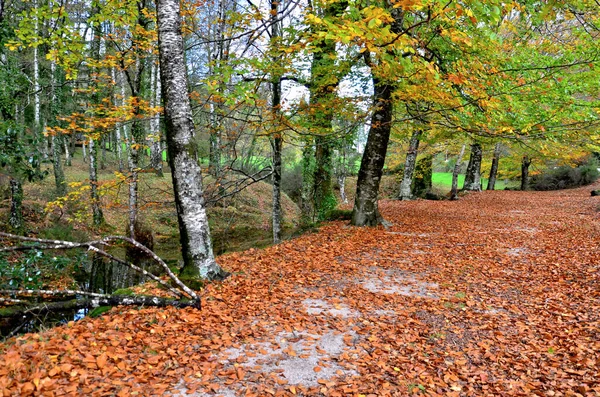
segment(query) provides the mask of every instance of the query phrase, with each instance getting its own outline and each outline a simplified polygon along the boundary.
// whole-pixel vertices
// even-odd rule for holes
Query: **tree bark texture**
[[[228,275],[215,261],[211,241],[209,226],[203,196],[201,171],[197,158],[197,149],[194,140],[194,127],[188,94],[187,77],[181,28],[180,4],[179,0],[158,0],[157,5],[160,70],[165,114],[166,138],[177,210],[181,244],[184,263],[183,273],[190,276],[198,276],[208,279],[223,279]]]
[[[314,171],[315,165],[313,139],[308,136],[305,140],[302,152],[302,158],[301,162],[302,166],[302,179],[301,202],[300,206],[301,210],[301,223],[304,225],[308,225],[314,222],[314,204],[313,200],[314,196]]]
[[[381,220],[378,208],[378,193],[390,135],[393,105],[391,100],[393,85],[383,83],[374,77],[375,103],[375,110],[371,119],[371,125],[361,163],[358,175],[357,188],[351,223],[356,226],[376,226]]]
[[[62,136],[58,136],[54,134],[50,137],[51,141],[51,145],[53,165],[53,169],[56,191],[56,196],[59,197],[66,195],[67,191],[67,186],[65,180],[65,176],[63,166],[61,159],[61,151],[62,153],[61,143],[64,141]],[[50,122],[54,124],[58,113],[58,98],[56,94],[56,64],[51,61],[50,75],[51,103],[49,104],[50,110]]]
[[[496,181],[500,155],[501,149],[501,143],[496,143],[494,151],[493,156],[488,182],[486,190],[494,190]]]
[[[450,200],[458,200],[458,178],[466,146],[467,145],[462,145],[461,150],[458,156],[453,170],[452,181],[450,196]]]
[[[90,138],[89,141],[89,166],[90,188],[91,201],[93,220],[93,225],[97,227],[102,225],[104,222],[103,212],[102,212],[100,199],[98,191],[97,160],[97,156],[98,152],[96,142]]]
[[[532,160],[526,155],[524,155],[522,159],[521,170],[521,190],[525,191],[529,189],[529,168],[531,164]]]
[[[273,241],[276,245],[282,241],[282,219],[281,196],[282,158],[282,150],[283,140],[282,133],[279,129],[281,124],[281,73],[273,72],[271,78],[271,96],[272,94],[271,108],[272,116],[275,122],[274,125],[276,129],[270,138],[272,149],[272,161],[273,167],[272,182],[273,186],[272,191],[272,223]],[[280,35],[279,24],[278,20],[279,14],[279,0],[270,0],[271,36],[271,41],[270,46],[272,50],[276,50]]]
[[[276,244],[282,241],[282,218],[281,195],[281,185],[282,163],[282,137],[278,134],[271,139],[272,150],[273,154],[273,177],[272,175],[273,189],[272,221],[273,235],[273,242]]]
[[[162,153],[160,127],[160,114],[156,113],[152,117],[150,122],[151,126],[150,130],[151,138],[151,166],[157,176],[162,177],[163,175]],[[153,63],[151,72],[152,76],[151,77],[154,93],[151,100],[151,106],[156,107],[160,106],[161,102],[160,91],[161,90],[158,66]]]
[[[419,159],[415,167],[415,175],[413,179],[412,188],[413,195],[416,197],[425,197],[431,192],[432,188],[433,162],[433,155],[429,154]]]
[[[18,232],[22,231],[24,227],[23,212],[22,208],[23,198],[23,192],[22,183],[19,179],[15,178],[11,178],[10,181],[11,203],[9,220],[9,224],[12,229]]]
[[[481,172],[482,150],[480,143],[475,143],[471,145],[471,152],[469,162],[466,173],[463,188],[463,190],[468,191],[481,191]]]
[[[413,195],[412,190],[413,175],[414,174],[420,141],[420,137],[423,131],[417,129],[412,133],[406,158],[402,180],[400,185],[400,189],[398,197],[399,200],[411,200]]]
[[[332,136],[333,130],[332,126],[334,106],[333,101],[336,95],[336,89],[339,84],[339,78],[332,79],[331,75],[335,69],[336,47],[335,41],[323,38],[315,43],[316,50],[314,51],[311,66],[310,101],[313,131],[315,135],[315,164],[313,180],[313,200],[314,212],[318,220],[322,220],[326,218],[329,212],[337,206],[337,201],[333,188],[333,140]],[[346,1],[332,3],[323,9],[324,18],[334,17],[347,7]],[[313,33],[317,33],[317,29],[311,27]]]

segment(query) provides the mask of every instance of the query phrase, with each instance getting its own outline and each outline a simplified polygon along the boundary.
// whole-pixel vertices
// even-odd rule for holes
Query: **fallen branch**
[[[125,305],[191,307],[200,308],[200,297],[176,276],[162,259],[151,250],[133,239],[122,236],[110,236],[97,240],[85,242],[74,242],[58,240],[52,240],[21,236],[0,232],[0,237],[16,240],[36,243],[41,245],[25,245],[0,248],[0,252],[48,249],[66,249],[83,248],[121,264],[157,282],[180,300],[155,297],[128,295],[112,295],[76,290],[0,290],[0,294],[8,295],[13,297],[31,295],[45,295],[62,296],[77,295],[86,297],[67,301],[45,303],[40,305],[28,306],[14,306],[4,313],[0,317],[9,317],[21,314],[57,310],[63,310],[106,305]],[[158,263],[175,285],[174,287],[155,275],[133,264],[118,258],[98,247],[107,246],[116,241],[122,241],[132,245],[146,254]],[[27,302],[18,299],[8,298],[0,298],[0,302],[20,305]],[[187,297],[191,299],[181,299]]]
[[[113,295],[108,295],[104,297],[98,297],[56,302],[48,302],[32,306],[12,306],[0,312],[0,318],[11,317],[30,314],[37,314],[45,312],[68,310],[76,310],[86,308],[95,308],[101,306],[136,306],[163,307],[172,306],[178,308],[192,307],[200,309],[200,301],[194,300],[179,300],[164,298],[145,296]]]
[[[0,252],[48,249],[52,250],[57,249],[64,249],[85,248],[130,268],[135,271],[148,277],[160,284],[176,296],[181,297],[185,295],[194,300],[199,300],[197,294],[183,283],[169,268],[164,261],[151,250],[138,242],[130,238],[122,236],[110,236],[102,239],[79,243],[59,240],[52,240],[21,236],[8,233],[0,232],[0,236],[11,239],[38,243],[46,245],[40,246],[28,246],[4,247],[0,248]],[[167,274],[181,290],[178,290],[172,287],[165,281],[151,273],[133,264],[118,258],[96,246],[101,245],[108,246],[110,241],[126,241],[150,256],[164,269]]]

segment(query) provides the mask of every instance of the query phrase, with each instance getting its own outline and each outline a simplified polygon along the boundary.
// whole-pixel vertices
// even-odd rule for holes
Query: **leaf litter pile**
[[[456,202],[381,202],[382,214],[394,224],[389,228],[352,228],[341,222],[329,223],[318,232],[263,250],[251,250],[219,257],[220,264],[235,274],[222,284],[213,284],[203,291],[203,309],[115,308],[101,318],[86,319],[41,333],[13,338],[0,346],[0,389],[6,395],[104,395],[291,396],[376,396],[435,395],[454,396],[505,395],[588,396],[600,395],[600,270],[598,201],[585,189],[552,192],[488,192],[470,195]]]

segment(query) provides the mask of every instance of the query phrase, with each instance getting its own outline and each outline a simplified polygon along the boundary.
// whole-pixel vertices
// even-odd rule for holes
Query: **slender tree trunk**
[[[214,103],[210,103],[210,126],[209,145],[210,143],[209,152],[209,174],[216,179],[218,179],[220,175],[221,159],[221,119],[218,110],[218,105]]]
[[[429,154],[424,156],[419,160],[417,162],[415,169],[415,177],[413,178],[412,189],[413,195],[416,197],[427,197],[430,192],[431,194],[432,186],[433,164],[433,154]]]
[[[521,170],[521,190],[524,191],[529,189],[529,168],[531,164],[532,160],[526,155],[524,155],[522,159]]]
[[[86,163],[88,162],[88,158],[86,146],[85,140],[82,144],[82,159],[84,163]]]
[[[494,151],[493,156],[488,182],[486,190],[494,190],[496,181],[500,155],[501,149],[501,143],[496,143]]]
[[[123,172],[124,168],[123,156],[122,149],[122,139],[121,132],[124,127],[122,122],[117,122],[115,125],[115,137],[116,155],[118,163],[118,168],[119,172]],[[113,97],[114,106],[118,106],[123,104],[124,99],[124,83],[122,80],[122,76],[120,73],[117,80],[117,76],[114,66],[111,70],[111,75],[113,80],[121,90],[120,94],[122,95],[121,104],[117,99],[117,95],[114,93]]]
[[[313,201],[314,193],[314,169],[315,165],[314,154],[314,148],[312,142],[312,138],[307,137],[304,143],[301,162],[302,166],[302,179],[301,202],[301,223],[304,225],[308,225],[314,222],[314,205]]]
[[[398,197],[399,200],[409,200],[413,198],[412,189],[413,177],[418,153],[418,149],[420,142],[420,138],[422,134],[422,130],[418,130],[413,131],[410,141],[405,163],[403,178],[400,185],[400,189]]]
[[[375,226],[382,221],[378,207],[378,193],[384,165],[391,129],[392,113],[393,107],[391,98],[393,89],[392,85],[380,83],[377,78],[373,77],[375,94],[374,103],[375,110],[371,119],[371,125],[361,163],[358,175],[356,195],[351,223],[356,226]]]
[[[450,196],[450,200],[458,200],[458,178],[466,146],[463,144],[460,152],[457,158],[456,163],[453,170],[452,181]]]
[[[50,137],[51,143],[53,166],[54,180],[55,178],[56,195],[59,197],[66,195],[67,191],[63,166],[61,159],[61,142],[63,141],[62,136],[58,136],[54,134]],[[56,94],[56,66],[54,62],[51,62],[50,74],[51,102],[49,106],[50,108],[50,122],[54,124],[58,113],[57,110],[59,105],[58,102],[58,98]]]
[[[70,135],[67,139],[67,137],[63,137],[62,141],[63,141],[65,153],[65,166],[71,166],[72,164],[72,158],[71,154],[70,149],[72,138]]]
[[[150,122],[151,126],[150,133],[152,138],[151,149],[151,166],[154,170],[156,175],[163,178],[162,153],[160,127],[160,113],[155,113],[152,117]],[[151,100],[151,106],[156,107],[160,106],[161,101],[160,92],[160,82],[158,66],[153,61],[151,70],[152,78],[151,78],[154,91],[154,94]]]
[[[93,225],[97,227],[101,226],[104,222],[103,211],[102,213],[100,198],[98,191],[97,161],[98,150],[95,140],[89,138],[89,169],[91,202],[93,219]]]
[[[331,210],[335,209],[337,205],[337,201],[334,194],[332,181],[333,173],[333,154],[331,136],[316,135],[315,138],[315,171],[313,180],[314,182],[314,204],[316,215],[319,220],[325,219]],[[331,119],[328,126],[331,134]]]
[[[22,183],[19,179],[15,178],[10,178],[11,203],[9,221],[9,225],[14,231],[19,233],[23,231],[24,225],[22,205],[23,199],[23,192]]]
[[[340,190],[340,197],[342,201],[342,203],[347,204],[348,200],[347,196],[345,192],[345,185],[346,177],[345,173],[339,173],[337,177],[338,183]]]
[[[106,167],[106,154],[107,136],[103,135],[99,141],[99,142],[101,146],[101,152],[100,169],[104,170]]]
[[[282,238],[282,219],[281,196],[282,155],[282,147],[283,141],[282,134],[279,130],[281,127],[281,75],[273,72],[271,85],[272,95],[271,111],[275,122],[273,124],[276,130],[271,138],[271,142],[273,159],[273,174],[272,178],[273,186],[272,224],[273,234],[273,242],[276,244],[280,243]],[[270,45],[272,51],[276,50],[280,34],[279,29],[279,24],[277,20],[279,16],[279,0],[270,0],[271,30],[271,41]]]
[[[64,172],[62,163],[61,158],[61,145],[62,137],[51,135],[51,145],[53,156],[53,167],[55,183],[56,191],[56,195],[60,197],[66,195],[67,191]]]
[[[482,150],[480,143],[475,143],[471,145],[471,153],[468,167],[466,172],[463,190],[470,191],[481,191],[481,172]]]
[[[276,244],[280,243],[282,239],[282,219],[281,196],[281,184],[282,162],[282,146],[283,140],[280,134],[278,134],[271,139],[273,155],[273,177],[272,175],[273,188],[272,225],[273,231],[273,242]]]
[[[33,79],[34,101],[34,135],[36,139],[39,139],[40,151],[42,154],[44,159],[48,159],[47,143],[41,127],[41,99],[40,76],[40,68],[39,49],[37,44],[33,48]],[[37,17],[35,17],[34,28],[34,34],[38,34],[39,26],[39,22]],[[34,7],[38,8],[38,2],[34,0]]]
[[[210,231],[203,197],[201,169],[198,163],[197,150],[194,140],[194,129],[188,92],[183,41],[181,30],[180,1],[176,0],[158,0],[157,4],[160,69],[162,88],[162,95],[165,107],[166,137],[179,225],[182,254],[184,261],[183,274],[210,279],[223,279],[228,275],[215,261],[211,243]]]

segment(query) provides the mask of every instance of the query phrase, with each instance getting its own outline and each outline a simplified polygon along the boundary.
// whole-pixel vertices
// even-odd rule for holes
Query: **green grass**
[[[434,186],[441,189],[450,189],[452,184],[452,173],[433,173],[432,180]],[[518,182],[510,181],[506,183],[502,180],[497,180],[495,186],[495,190],[502,190],[508,187],[514,187],[518,186]],[[458,178],[458,188],[461,189],[464,183],[464,175],[460,174]],[[487,188],[488,178],[482,178],[482,189]]]

